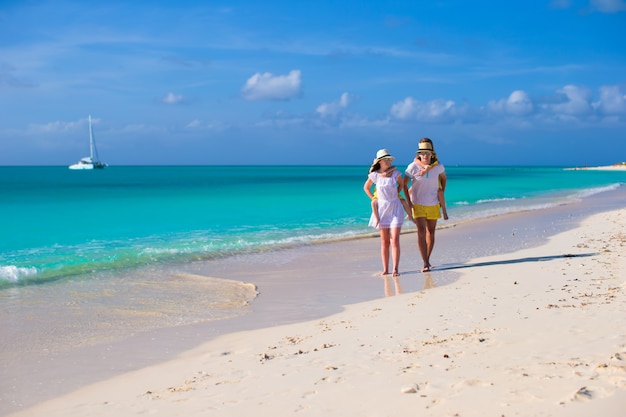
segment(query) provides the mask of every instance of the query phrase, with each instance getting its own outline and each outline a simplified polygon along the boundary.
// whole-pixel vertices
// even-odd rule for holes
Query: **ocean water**
[[[181,352],[222,331],[312,319],[333,310],[336,306],[378,295],[380,279],[367,280],[362,271],[378,267],[377,241],[372,239],[372,253],[357,254],[364,267],[339,277],[317,262],[332,246],[311,244],[372,234],[374,230],[367,227],[371,204],[362,189],[369,166],[275,166],[113,167],[95,171],[71,171],[65,167],[0,167],[0,363],[6,365],[0,373],[0,412],[13,411],[31,402],[32,374],[48,398],[108,376],[168,358],[169,352]],[[439,224],[448,228],[462,221],[481,231],[477,219],[519,211],[530,213],[602,195],[622,194],[626,172],[566,170],[559,167],[448,167],[447,203],[450,220]],[[447,246],[437,250],[437,256],[448,254],[464,259],[476,256],[502,244],[498,238],[481,241],[476,233],[466,236],[454,233]],[[418,273],[416,247],[402,251],[402,287],[411,291],[426,288],[425,274]],[[432,273],[434,285],[444,285],[454,279],[454,271],[443,270]],[[311,273],[305,278],[280,269],[292,260]],[[524,233],[546,235],[533,227]],[[253,303],[261,293],[264,302]],[[587,202],[602,203],[602,197]]]
[[[0,290],[81,278],[85,280],[101,272],[121,273],[132,269],[156,267],[205,259],[222,258],[244,253],[264,251],[319,241],[353,237],[374,232],[366,226],[370,213],[369,201],[362,190],[368,167],[354,166],[221,166],[131,167],[124,166],[92,171],[72,171],[64,167],[0,167]],[[626,182],[626,171],[567,170],[560,167],[469,167],[447,166],[448,183],[446,197],[450,220],[446,225],[516,211],[536,210],[590,197],[599,192],[623,186]]]

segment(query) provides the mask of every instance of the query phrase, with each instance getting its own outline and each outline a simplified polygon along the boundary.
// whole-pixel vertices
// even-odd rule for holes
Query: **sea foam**
[[[33,267],[27,268],[23,268],[10,265],[8,266],[0,266],[0,281],[4,281],[12,283],[17,283],[23,278],[33,276],[37,274],[37,269]]]

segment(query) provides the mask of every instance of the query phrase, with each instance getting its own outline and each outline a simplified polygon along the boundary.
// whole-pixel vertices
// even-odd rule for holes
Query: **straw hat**
[[[384,159],[388,159],[393,162],[394,157],[389,154],[388,150],[384,149],[379,149],[376,154],[376,158],[374,159],[369,171],[370,173],[380,168],[379,162]]]
[[[418,143],[418,149],[417,153],[421,152],[425,152],[427,151],[433,153],[434,153],[434,149],[432,143],[426,142],[422,142]]]
[[[389,154],[389,151],[385,149],[381,149],[377,151],[376,157],[373,161],[373,164],[375,164],[381,161],[381,160],[386,159],[394,160],[395,158]]]

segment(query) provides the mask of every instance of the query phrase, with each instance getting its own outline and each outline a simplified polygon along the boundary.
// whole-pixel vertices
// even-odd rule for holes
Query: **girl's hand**
[[[418,172],[418,176],[424,176],[431,168],[431,166],[428,166]]]

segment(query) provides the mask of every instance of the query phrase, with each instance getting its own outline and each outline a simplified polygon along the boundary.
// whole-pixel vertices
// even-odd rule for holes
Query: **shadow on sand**
[[[589,253],[585,254],[569,254],[534,257],[530,257],[515,259],[497,261],[481,262],[460,265],[442,266],[435,269],[432,271],[438,271],[462,269],[476,267],[499,265],[514,264],[530,262],[535,262],[548,261],[563,258],[581,258],[596,255],[596,253]]]

